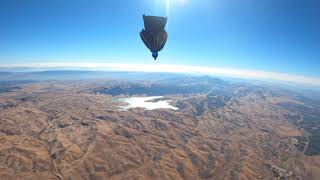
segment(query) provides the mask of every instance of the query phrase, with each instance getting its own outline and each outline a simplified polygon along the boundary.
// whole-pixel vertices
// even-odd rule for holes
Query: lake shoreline
[[[171,105],[170,104],[170,100],[158,100],[157,102],[157,99],[162,99],[165,97],[161,96],[151,96],[147,97],[134,97],[118,98],[114,101],[119,102],[123,102],[128,104],[124,106],[117,106],[123,110],[127,110],[133,108],[143,108],[147,110],[162,109],[171,109],[176,110],[180,109]]]

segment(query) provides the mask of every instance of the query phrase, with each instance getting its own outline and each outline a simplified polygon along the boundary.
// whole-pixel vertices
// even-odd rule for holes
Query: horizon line
[[[79,68],[78,70],[85,70],[108,71],[147,72],[154,73],[158,72],[169,73],[185,73],[189,74],[212,75],[244,79],[267,80],[286,82],[292,83],[309,85],[314,86],[320,86],[320,78],[312,77],[308,76],[291,74],[278,72],[251,70],[232,68],[213,67],[182,65],[156,64],[135,64],[107,63],[83,63],[42,63],[20,64],[14,64],[0,65],[0,68],[5,69],[24,68],[28,68],[37,70],[46,69],[48,70],[57,69],[72,70]]]

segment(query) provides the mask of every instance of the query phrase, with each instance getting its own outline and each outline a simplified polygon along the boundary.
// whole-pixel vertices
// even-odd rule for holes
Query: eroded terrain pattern
[[[205,77],[205,84],[194,84],[200,80],[187,79],[180,86],[172,80],[174,85],[161,82],[155,83],[97,82],[60,81],[56,82],[35,82],[18,85],[0,93],[0,179],[63,179],[67,180],[90,179],[251,179],[320,179],[319,138],[319,107],[302,99],[287,93],[271,91],[266,88],[231,85],[221,82],[211,82]],[[120,111],[117,103],[112,101],[114,95],[163,95],[173,103],[179,110],[160,109],[149,111],[137,107],[126,111]]]

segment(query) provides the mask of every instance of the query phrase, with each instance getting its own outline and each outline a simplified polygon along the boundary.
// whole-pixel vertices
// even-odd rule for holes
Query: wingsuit
[[[158,56],[158,52],[162,50],[166,43],[168,35],[166,31],[165,32],[165,28],[167,21],[167,17],[151,16],[147,16],[143,15],[144,25],[145,29],[143,29],[140,33],[141,38],[144,43],[147,47],[152,53],[153,58],[156,60]]]

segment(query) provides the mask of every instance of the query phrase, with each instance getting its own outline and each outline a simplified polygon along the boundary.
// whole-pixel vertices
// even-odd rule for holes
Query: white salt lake
[[[149,102],[152,100],[163,98],[163,96],[151,96],[149,97],[133,97],[123,98],[119,98],[115,101],[124,102],[128,104],[128,105],[123,106],[119,106],[121,109],[126,110],[132,108],[140,107],[149,110],[151,110],[163,108],[176,110],[180,109],[169,104],[170,100],[162,100]]]

